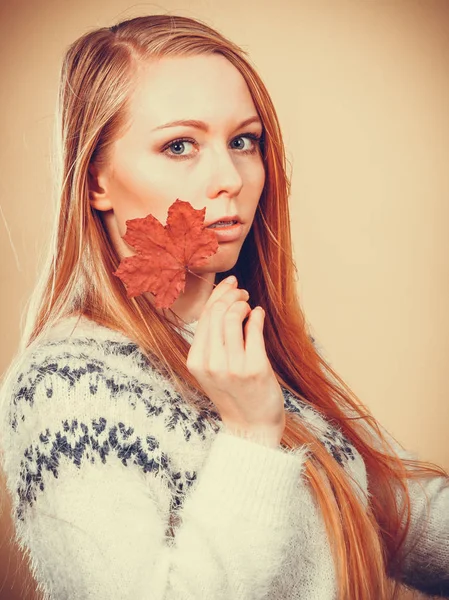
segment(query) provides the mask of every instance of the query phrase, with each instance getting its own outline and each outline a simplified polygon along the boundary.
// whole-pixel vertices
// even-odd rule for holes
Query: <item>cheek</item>
[[[254,166],[253,164],[248,170],[246,174],[246,184],[256,190],[262,191],[265,181],[265,169],[264,164],[261,157]]]
[[[177,191],[179,184],[174,177],[168,177],[159,169],[152,169],[149,164],[146,169],[138,168],[120,172],[120,176],[116,176],[113,189],[113,206],[118,229],[122,237],[126,232],[126,221],[137,218],[143,218],[151,214],[165,226],[168,208],[178,198]]]
[[[265,184],[266,175],[263,163],[259,163],[261,164],[251,172],[247,175],[250,175],[246,181],[247,190],[251,190],[251,195],[254,195],[254,201],[255,207],[257,206]]]

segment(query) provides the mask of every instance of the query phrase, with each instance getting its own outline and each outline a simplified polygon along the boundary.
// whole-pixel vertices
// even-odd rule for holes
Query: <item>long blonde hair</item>
[[[170,378],[185,400],[200,405],[208,400],[186,367],[189,345],[172,325],[166,314],[159,314],[143,296],[128,298],[123,285],[112,273],[118,268],[120,260],[105,230],[99,213],[89,205],[88,170],[90,163],[106,163],[111,145],[127,126],[129,101],[135,88],[139,66],[154,58],[216,53],[223,55],[237,68],[245,79],[264,128],[262,147],[266,179],[253,224],[234,268],[218,275],[218,281],[231,274],[238,276],[239,286],[248,290],[253,304],[262,306],[266,313],[264,331],[267,353],[280,384],[307,403],[338,427],[364,458],[370,488],[375,488],[376,494],[370,496],[368,509],[361,503],[345,471],[294,413],[288,413],[282,444],[287,449],[311,443],[314,454],[307,460],[305,473],[323,516],[336,568],[339,599],[381,600],[398,597],[399,583],[391,590],[389,576],[399,579],[403,557],[400,551],[410,524],[410,506],[406,479],[448,474],[431,463],[400,459],[381,432],[373,416],[318,353],[311,340],[297,294],[297,274],[292,253],[288,200],[290,192],[283,141],[276,112],[266,87],[242,49],[202,22],[181,16],[158,15],[140,17],[88,32],[69,46],[63,62],[60,82],[58,136],[60,162],[56,178],[59,204],[54,232],[42,278],[30,300],[20,351],[24,349],[61,318],[74,315],[83,315],[105,326],[122,332],[136,342],[158,370]],[[399,490],[404,498],[404,513],[400,512],[395,490]]]

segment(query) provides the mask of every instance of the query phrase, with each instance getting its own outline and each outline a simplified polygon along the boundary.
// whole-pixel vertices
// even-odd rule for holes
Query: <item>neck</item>
[[[214,287],[215,273],[199,273],[200,277],[187,272],[185,288],[169,309],[158,309],[159,312],[172,322],[177,325],[196,323],[199,319],[202,312],[211,294]],[[145,294],[153,303],[155,298],[150,294]]]

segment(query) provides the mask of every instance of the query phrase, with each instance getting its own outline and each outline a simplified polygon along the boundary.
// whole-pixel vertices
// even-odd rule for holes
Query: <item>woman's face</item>
[[[237,215],[243,224],[242,233],[237,241],[219,242],[219,248],[206,265],[197,269],[199,273],[213,273],[227,271],[235,265],[242,245],[251,227],[265,181],[265,173],[259,142],[249,136],[262,136],[262,126],[245,80],[237,69],[222,55],[201,55],[193,57],[183,57],[163,59],[145,66],[141,74],[138,87],[130,104],[130,123],[124,135],[113,144],[109,162],[102,171],[90,166],[91,184],[90,188],[91,206],[103,212],[104,222],[121,258],[135,254],[121,238],[126,233],[126,221],[151,214],[165,225],[169,206],[178,198],[189,202],[196,210],[206,207],[205,222],[215,221],[224,215]],[[166,124],[180,120],[203,121],[204,128],[190,124],[171,126]],[[254,122],[242,124],[254,117]]]

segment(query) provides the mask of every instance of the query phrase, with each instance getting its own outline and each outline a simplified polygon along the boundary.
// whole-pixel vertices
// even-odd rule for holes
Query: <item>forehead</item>
[[[140,69],[137,86],[130,103],[130,111],[131,123],[138,126],[156,127],[162,123],[181,118],[190,119],[200,119],[210,123],[212,128],[229,122],[231,126],[247,117],[257,113],[247,85],[241,73],[223,55],[198,55],[200,56],[164,58],[145,64]]]

